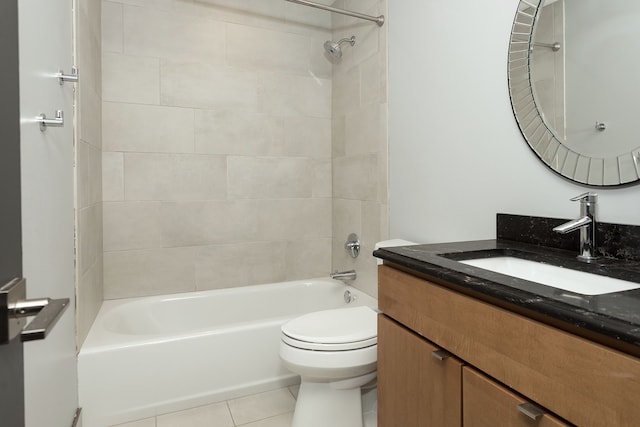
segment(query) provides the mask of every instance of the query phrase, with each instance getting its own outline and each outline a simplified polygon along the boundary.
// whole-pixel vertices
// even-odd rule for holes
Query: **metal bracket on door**
[[[22,342],[42,339],[46,337],[68,306],[69,298],[56,299],[47,298],[26,300],[26,278],[15,278],[0,288],[0,344],[5,344],[19,335]],[[35,317],[25,328],[26,320],[30,315]]]
[[[78,82],[79,78],[79,74],[78,70],[76,66],[73,66],[71,70],[71,74],[64,74],[63,70],[59,70],[57,74],[55,75],[58,79],[60,85],[63,85],[66,81],[75,83]]]
[[[43,133],[47,128],[49,126],[54,126],[59,127],[64,126],[64,115],[62,110],[56,110],[56,119],[48,119],[44,113],[40,114],[36,119],[36,122],[40,124],[40,129]]]

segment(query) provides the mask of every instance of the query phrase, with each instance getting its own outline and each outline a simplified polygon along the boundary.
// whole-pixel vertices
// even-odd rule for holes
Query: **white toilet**
[[[359,306],[310,313],[289,321],[282,326],[282,338],[280,346],[280,356],[287,368],[301,376],[301,383],[294,414],[292,427],[359,427],[363,425],[361,387],[375,380],[377,359],[377,313],[371,307]]]

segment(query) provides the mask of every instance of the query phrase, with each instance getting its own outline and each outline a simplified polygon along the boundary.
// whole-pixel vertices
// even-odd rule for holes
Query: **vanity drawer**
[[[636,426],[640,417],[640,406],[636,402],[640,392],[640,360],[633,357],[465,295],[384,265],[379,267],[379,307],[385,314],[523,395],[571,422],[581,426]]]
[[[531,403],[471,367],[466,366],[462,369],[463,411],[463,426],[468,427],[493,427],[501,425],[507,425],[511,427],[530,427],[534,425],[538,427],[569,427],[570,425],[547,413],[539,412],[532,413],[531,409],[527,407]],[[539,407],[532,408],[537,411]]]
[[[378,316],[378,427],[414,427],[433,426],[462,427],[462,402],[462,362],[456,358],[443,353],[441,349],[403,326],[383,315]]]

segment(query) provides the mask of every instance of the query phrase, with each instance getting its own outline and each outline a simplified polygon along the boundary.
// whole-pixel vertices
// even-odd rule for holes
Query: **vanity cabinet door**
[[[519,405],[528,404],[527,400],[512,392],[502,385],[489,378],[472,368],[465,366],[463,370],[463,422],[465,427],[494,427],[499,426],[522,427],[559,427],[572,425],[563,422],[548,413],[541,415],[535,420],[521,411]]]
[[[462,362],[456,358],[438,353],[440,349],[428,341],[385,316],[378,315],[378,427],[410,427],[443,426],[452,427],[461,426],[461,388]]]

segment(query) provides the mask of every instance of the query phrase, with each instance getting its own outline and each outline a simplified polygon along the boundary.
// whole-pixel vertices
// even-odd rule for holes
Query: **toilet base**
[[[293,418],[292,427],[363,427],[363,420],[361,386],[369,382],[376,377],[376,371],[355,379],[332,382],[315,382],[302,380],[297,399]]]

